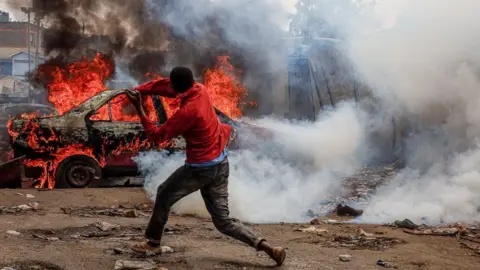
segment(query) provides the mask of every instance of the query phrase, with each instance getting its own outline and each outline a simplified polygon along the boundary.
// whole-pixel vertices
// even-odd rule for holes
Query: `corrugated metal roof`
[[[0,47],[0,59],[9,59],[14,55],[23,52],[27,54],[28,54],[28,48],[18,48],[4,47]],[[43,58],[45,57],[41,51],[39,51],[39,57]],[[35,49],[34,47],[31,51],[31,55],[34,56],[35,54]]]
[[[16,53],[20,52],[24,50],[24,48],[16,48],[2,47],[4,48],[0,48],[0,59],[8,59],[12,57],[10,56]]]

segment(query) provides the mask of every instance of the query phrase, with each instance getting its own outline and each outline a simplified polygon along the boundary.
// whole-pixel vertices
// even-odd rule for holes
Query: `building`
[[[11,21],[8,13],[0,11],[0,76],[13,76],[22,80],[26,79],[25,75],[29,70],[33,70],[35,66],[43,62],[45,58],[42,50],[40,47],[42,40],[41,34],[42,28],[32,23],[15,21]],[[37,51],[38,53],[38,62],[35,61]]]

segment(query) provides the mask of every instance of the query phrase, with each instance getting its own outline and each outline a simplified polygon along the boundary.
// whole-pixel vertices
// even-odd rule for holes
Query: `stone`
[[[133,261],[121,260],[117,260],[114,267],[114,270],[150,270],[157,269],[157,267],[155,263],[148,261]]]
[[[339,255],[339,260],[343,262],[351,261],[352,257],[351,255],[346,254],[344,255]]]
[[[17,236],[21,234],[20,233],[14,230],[9,230],[5,232],[8,234]]]
[[[310,233],[318,235],[323,235],[329,232],[327,231],[329,230],[325,229],[317,228],[313,226],[310,227],[302,229],[298,229],[295,231],[298,231]]]
[[[106,222],[100,222],[94,225],[102,231],[110,231],[119,228],[120,226],[115,224],[111,224]]]

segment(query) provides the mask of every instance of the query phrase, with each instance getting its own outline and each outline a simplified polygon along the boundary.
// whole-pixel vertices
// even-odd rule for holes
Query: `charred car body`
[[[137,166],[132,159],[140,151],[156,149],[164,149],[170,152],[185,150],[185,141],[180,137],[167,142],[163,145],[156,145],[148,141],[140,121],[115,121],[116,116],[125,116],[124,112],[114,111],[119,108],[125,109],[125,104],[117,107],[118,103],[129,102],[125,95],[126,90],[106,90],[60,116],[24,118],[13,119],[10,124],[10,132],[15,161],[23,166],[20,170],[21,186],[25,188],[37,186],[39,179],[47,177],[53,178],[55,187],[66,188],[77,188],[115,185],[122,184],[140,184],[143,180],[139,174]],[[145,102],[150,102],[149,117],[161,125],[167,120],[167,114],[160,96],[146,96]],[[215,109],[220,121],[236,127],[240,134],[242,129],[249,126],[233,120],[219,110]],[[237,137],[230,147],[234,148],[239,146]],[[14,176],[4,177],[4,182],[8,180],[15,181]]]

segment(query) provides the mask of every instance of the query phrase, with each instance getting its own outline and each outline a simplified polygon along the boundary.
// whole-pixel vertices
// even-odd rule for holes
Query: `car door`
[[[97,155],[104,157],[105,167],[121,174],[128,172],[132,173],[137,171],[137,167],[132,158],[142,151],[160,148],[147,139],[146,135],[136,111],[124,93],[112,98],[90,116],[87,120],[87,124],[89,131],[89,142],[96,150]],[[144,102],[148,116],[152,121],[159,122],[158,117],[151,97],[145,97]]]

